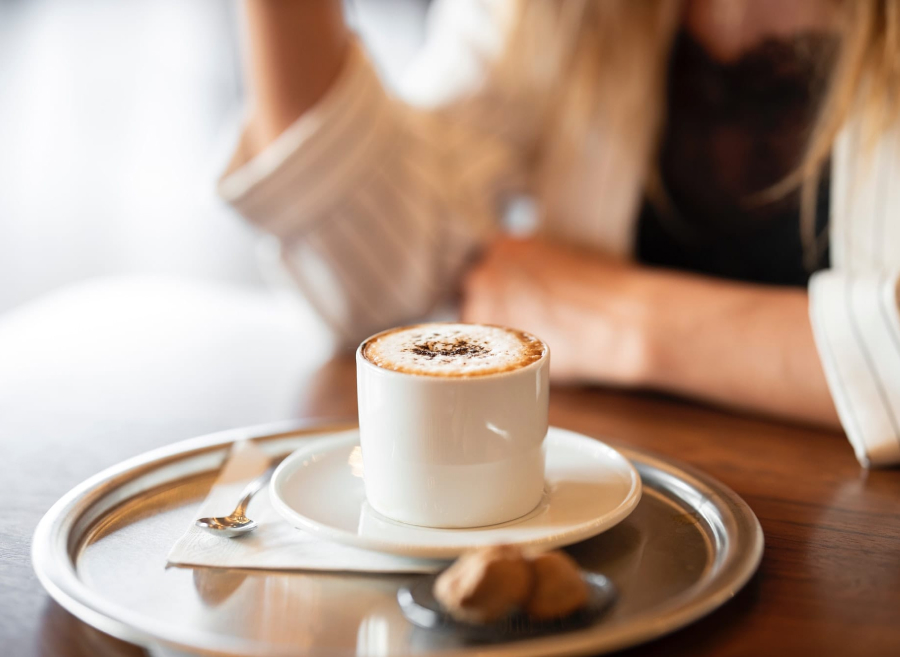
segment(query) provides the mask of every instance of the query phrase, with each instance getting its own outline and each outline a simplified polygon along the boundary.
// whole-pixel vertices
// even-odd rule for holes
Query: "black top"
[[[686,31],[681,33],[674,44],[669,70],[667,123],[662,136],[659,164],[661,179],[672,209],[665,213],[647,200],[637,224],[637,256],[643,263],[693,271],[736,280],[783,285],[805,285],[813,272],[804,267],[800,223],[799,191],[769,203],[752,202],[751,196],[782,180],[799,163],[833,49],[833,39],[819,35],[806,35],[789,42],[769,39],[731,64],[716,62]],[[818,190],[816,221],[818,234],[826,229],[829,213],[829,183],[827,166]],[[821,254],[814,270],[829,267],[827,247]]]

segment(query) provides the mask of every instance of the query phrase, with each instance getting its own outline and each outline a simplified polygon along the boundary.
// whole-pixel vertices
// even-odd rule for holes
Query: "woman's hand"
[[[499,324],[532,332],[549,344],[551,352],[551,370],[554,380],[603,382],[621,385],[645,384],[648,361],[645,327],[648,317],[646,295],[649,280],[642,268],[540,240],[503,238],[492,245],[477,266],[469,272],[464,282],[462,316],[465,321]]]

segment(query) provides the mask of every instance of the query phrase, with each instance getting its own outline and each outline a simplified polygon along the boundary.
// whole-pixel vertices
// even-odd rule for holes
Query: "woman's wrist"
[[[589,314],[572,318],[567,324],[580,327],[577,342],[586,347],[578,378],[591,383],[605,383],[636,388],[653,386],[659,371],[666,332],[660,328],[667,313],[666,289],[668,285],[665,275],[649,269],[629,265],[599,272],[589,294],[591,301],[583,303],[582,310],[589,310]],[[595,286],[599,286],[607,293],[597,296]],[[592,344],[601,347],[594,351]]]
[[[671,359],[670,354],[675,340],[671,326],[673,310],[671,306],[673,295],[677,295],[678,290],[673,288],[671,276],[664,272],[653,270],[643,269],[639,270],[641,278],[635,287],[634,298],[641,311],[635,313],[634,333],[639,356],[636,360],[635,385],[644,388],[660,388],[667,377],[666,370]]]
[[[642,352],[639,375],[641,386],[664,391],[677,392],[680,383],[691,376],[692,351],[698,340],[702,342],[712,337],[703,334],[715,329],[713,325],[722,308],[717,309],[726,292],[721,282],[679,272],[656,269],[643,269],[637,296],[642,307],[636,329]]]

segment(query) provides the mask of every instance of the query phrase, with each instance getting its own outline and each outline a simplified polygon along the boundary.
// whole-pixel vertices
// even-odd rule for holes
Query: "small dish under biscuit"
[[[598,573],[582,572],[582,576],[589,589],[589,599],[587,605],[566,617],[547,621],[534,621],[521,612],[512,614],[496,622],[488,624],[472,624],[458,621],[443,609],[433,595],[434,582],[439,575],[431,575],[420,577],[413,582],[400,588],[396,598],[405,617],[416,626],[430,630],[452,633],[467,640],[486,642],[499,642],[578,629],[597,623],[614,603],[617,597],[616,588],[608,578]]]

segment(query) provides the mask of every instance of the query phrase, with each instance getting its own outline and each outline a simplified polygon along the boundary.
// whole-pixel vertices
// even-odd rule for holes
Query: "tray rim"
[[[274,422],[217,432],[177,442],[129,458],[90,477],[60,498],[44,515],[35,530],[32,541],[32,565],[40,583],[54,600],[81,621],[114,637],[144,647],[160,645],[201,655],[258,654],[261,643],[231,639],[216,645],[197,646],[193,632],[166,626],[166,634],[146,627],[145,616],[110,602],[81,581],[76,570],[80,538],[72,535],[80,517],[109,492],[127,482],[173,462],[207,456],[213,472],[221,466],[232,443],[251,439],[262,445],[291,438],[302,439],[307,435],[343,431],[359,426],[355,421],[343,419],[317,419]],[[524,645],[519,642],[488,647],[478,645],[477,654],[508,655],[578,655],[604,652],[644,643],[681,628],[715,610],[736,594],[755,573],[763,556],[764,536],[757,517],[742,498],[716,479],[674,459],[608,441],[644,476],[642,469],[651,468],[702,493],[702,504],[694,509],[711,528],[713,523],[698,509],[711,501],[715,510],[727,512],[723,519],[732,521],[731,530],[747,536],[746,546],[718,556],[725,561],[707,582],[703,580],[679,596],[623,625],[609,627],[599,636],[591,628],[566,634],[564,643],[559,637],[534,638]],[[472,655],[471,649],[440,651],[443,657]]]

